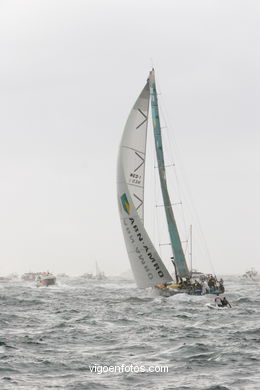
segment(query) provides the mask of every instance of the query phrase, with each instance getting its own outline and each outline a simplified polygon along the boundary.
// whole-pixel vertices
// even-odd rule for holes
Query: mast
[[[151,109],[152,113],[154,134],[155,144],[158,166],[159,174],[164,206],[168,228],[171,244],[173,255],[173,262],[177,271],[176,276],[177,282],[179,277],[189,277],[190,275],[181,243],[177,227],[172,208],[170,198],[168,191],[164,158],[161,130],[159,112],[157,94],[155,82],[154,68],[150,73],[149,77],[149,81],[151,98]]]

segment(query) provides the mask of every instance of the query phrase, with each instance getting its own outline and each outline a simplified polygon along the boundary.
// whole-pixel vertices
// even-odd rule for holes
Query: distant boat
[[[255,281],[259,279],[259,276],[257,271],[253,268],[251,268],[251,269],[245,272],[245,274],[243,274],[242,278],[245,279],[251,280]]]
[[[55,285],[56,283],[56,277],[52,274],[48,272],[44,272],[37,276],[36,281],[37,288],[38,287],[45,286],[47,287],[51,285]]]
[[[141,288],[156,287],[162,295],[168,296],[179,293],[199,294],[203,293],[202,283],[192,280],[192,273],[188,268],[176,222],[168,189],[162,137],[154,70],[152,70],[144,87],[130,113],[122,136],[118,159],[117,182],[118,200],[121,223],[128,255],[137,286]],[[148,234],[144,225],[144,197],[147,130],[150,97],[153,123],[154,138],[159,176],[164,208],[172,253],[172,263],[174,267],[175,282],[157,251]],[[224,284],[214,279],[214,286],[206,289],[206,293],[219,293],[224,292]],[[207,275],[202,274],[205,280]]]
[[[26,272],[28,273],[24,273],[21,277],[22,280],[27,281],[35,281],[38,276],[42,274],[41,272]]]
[[[94,275],[91,273],[84,273],[81,277],[88,280],[106,280],[107,278],[107,277],[103,271],[101,271],[99,267],[97,261],[95,264],[96,272],[96,274]]]
[[[107,277],[103,271],[101,271],[99,267],[97,261],[96,264],[96,272],[95,279],[98,280],[106,280],[107,278]]]
[[[80,277],[86,279],[91,280],[95,279],[92,273],[85,273]]]
[[[7,276],[0,276],[0,283],[5,283],[11,281],[11,277]]]

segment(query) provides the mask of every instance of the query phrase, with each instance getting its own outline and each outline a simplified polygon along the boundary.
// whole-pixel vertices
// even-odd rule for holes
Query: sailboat
[[[97,260],[96,263],[96,274],[95,279],[98,280],[106,280],[107,278],[104,272],[105,271],[101,271],[98,265]]]
[[[119,150],[117,173],[117,187],[120,218],[127,251],[131,266],[137,286],[141,288],[155,287],[161,295],[168,296],[179,293],[202,294],[202,284],[206,280],[206,274],[198,287],[192,281],[192,273],[188,268],[174,214],[168,189],[159,111],[154,69],[153,68],[145,85],[131,110],[124,129]],[[145,170],[149,106],[150,100],[155,145],[161,191],[172,252],[172,262],[175,273],[175,280],[168,270],[149,236],[144,224],[144,204]],[[211,288],[207,288],[205,292],[219,293],[224,292],[224,286],[213,277],[215,281]]]
[[[99,267],[97,260],[95,263],[96,274],[94,275],[91,273],[84,273],[81,277],[85,279],[92,280],[106,280],[107,278],[107,277],[104,272],[105,271],[101,271]]]

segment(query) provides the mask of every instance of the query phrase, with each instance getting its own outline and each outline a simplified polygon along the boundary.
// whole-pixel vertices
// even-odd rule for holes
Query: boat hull
[[[37,285],[38,287],[43,286],[47,287],[53,285],[57,284],[56,283],[56,277],[44,277],[37,281]]]
[[[207,305],[206,303],[206,307],[207,307],[212,310],[226,310],[230,308],[226,306],[223,307],[219,306],[218,306],[208,303]]]
[[[203,294],[201,289],[195,290],[182,288],[155,288],[155,289],[160,296],[168,297],[179,294],[183,294],[184,293],[189,295],[198,296],[209,294],[215,294],[213,295],[219,294],[223,294],[225,290],[223,285],[223,288],[216,288],[209,291],[204,294]]]
[[[223,294],[225,291],[224,285],[223,288],[217,288],[213,289],[208,292],[206,292],[205,294],[201,292],[203,291],[201,290],[188,291],[188,294],[191,295],[197,295],[214,294]]]

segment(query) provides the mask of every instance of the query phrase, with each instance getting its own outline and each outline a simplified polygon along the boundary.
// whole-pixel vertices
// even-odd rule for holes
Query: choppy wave
[[[39,389],[111,389],[208,390],[260,390],[260,329],[259,318],[260,300],[259,283],[247,283],[231,277],[226,281],[226,296],[232,304],[232,309],[224,311],[209,310],[205,304],[213,301],[213,296],[194,297],[183,294],[167,298],[159,297],[150,290],[138,290],[133,283],[122,281],[89,282],[76,279],[67,279],[50,288],[35,288],[33,284],[20,282],[5,283],[1,285],[0,304],[0,390]],[[99,372],[110,366],[119,368],[134,368],[137,372]],[[168,367],[168,372],[148,372],[152,368]]]

